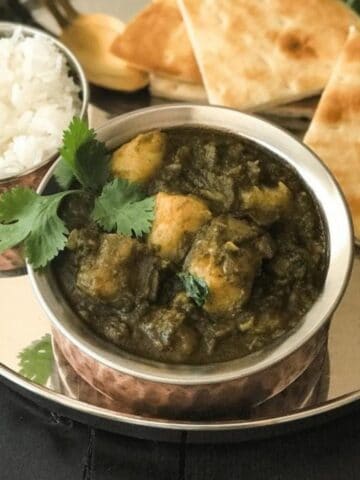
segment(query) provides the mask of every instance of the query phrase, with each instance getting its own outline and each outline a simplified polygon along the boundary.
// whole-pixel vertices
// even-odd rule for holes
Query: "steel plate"
[[[0,278],[0,377],[8,384],[38,404],[51,408],[59,414],[108,430],[142,438],[171,441],[181,441],[186,436],[189,442],[215,442],[244,440],[273,435],[309,426],[332,418],[360,405],[360,300],[359,292],[360,280],[360,258],[357,257],[348,290],[332,321],[327,345],[304,374],[284,392],[252,411],[239,412],[236,418],[219,419],[203,422],[170,421],[166,419],[146,418],[127,414],[122,407],[111,399],[94,390],[75,374],[54,345],[53,350],[56,359],[51,377],[46,386],[37,385],[19,374],[19,353],[34,341],[51,331],[50,323],[36,302],[27,275]],[[93,88],[91,93],[92,103],[89,110],[89,119],[92,126],[96,127],[111,117],[138,108],[163,102],[163,100],[150,97],[147,91],[129,95],[106,91],[99,88]],[[145,2],[73,1],[74,5],[89,11],[102,11],[118,15],[126,20]],[[281,125],[301,136],[306,125],[304,121],[297,123],[283,119]],[[33,12],[38,21],[51,28],[52,24],[40,8]]]

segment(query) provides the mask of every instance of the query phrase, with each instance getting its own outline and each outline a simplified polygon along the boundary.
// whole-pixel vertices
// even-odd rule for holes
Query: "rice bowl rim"
[[[9,36],[17,30],[20,29],[26,36],[31,37],[38,35],[51,41],[65,57],[72,73],[74,73],[80,87],[81,101],[80,118],[86,118],[90,95],[89,86],[83,69],[75,55],[62,43],[50,34],[33,27],[29,27],[19,23],[9,22],[0,22],[0,40]],[[36,165],[26,169],[16,175],[0,178],[0,184],[8,183],[33,173],[43,167],[47,164],[52,162],[58,155],[58,150],[54,150],[46,159]]]

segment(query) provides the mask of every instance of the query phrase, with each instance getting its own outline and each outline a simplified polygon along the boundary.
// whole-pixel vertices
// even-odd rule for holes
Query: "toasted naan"
[[[207,95],[203,84],[199,84],[184,82],[175,78],[167,77],[154,73],[150,73],[150,81],[149,85],[150,91],[153,96],[170,100],[183,101],[187,101],[199,103],[207,103]],[[293,131],[303,130],[307,127],[308,121],[312,119],[320,97],[316,97],[312,97],[291,103],[268,108],[259,111],[260,115],[264,115],[272,121]],[[307,119],[307,123],[303,122]]]
[[[324,87],[330,75],[333,64],[343,45],[350,25],[360,26],[360,20],[356,13],[341,0],[235,0],[177,0],[179,5],[196,55],[210,103],[222,105],[251,111],[268,106],[286,103],[318,94]]]
[[[186,30],[185,26],[175,0],[159,0],[150,4],[137,15],[127,26],[123,33],[116,38],[112,46],[112,52],[133,65],[141,69],[165,75],[169,75],[183,81],[197,84],[201,84],[202,80]]]
[[[175,78],[165,77],[154,73],[150,73],[150,91],[153,96],[155,96],[172,100],[197,102],[198,103],[203,103],[207,102],[207,96],[203,84],[198,84],[180,81]]]
[[[60,40],[72,50],[82,65],[86,73],[87,79],[92,83],[99,86],[116,90],[126,91],[130,92],[138,90],[149,84],[149,77],[148,73],[135,68],[131,66],[125,61],[110,52],[111,45],[118,34],[124,30],[125,26],[120,20],[107,15],[94,13],[96,14],[80,15],[67,27],[63,29]]]
[[[356,236],[360,239],[360,34],[357,29],[352,28],[342,51],[334,68],[330,79],[323,93],[312,122],[305,136],[304,141],[326,164],[336,177],[347,199],[352,214]]]

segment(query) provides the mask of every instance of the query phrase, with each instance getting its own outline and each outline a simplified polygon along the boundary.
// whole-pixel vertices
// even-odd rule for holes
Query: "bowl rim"
[[[6,22],[0,21],[0,39],[3,38],[3,34],[9,33],[10,34],[19,29],[28,36],[39,35],[52,41],[66,58],[71,67],[75,72],[79,79],[82,96],[81,109],[79,113],[79,118],[85,118],[87,114],[87,110],[89,105],[90,91],[88,82],[86,78],[85,73],[78,59],[66,46],[51,34],[34,27],[29,26],[14,22]],[[57,158],[58,154],[55,149],[49,156],[40,163],[32,167],[27,169],[16,175],[0,178],[0,185],[15,181],[33,173]]]
[[[125,142],[137,134],[155,128],[169,128],[175,126],[200,126],[228,131],[250,139],[275,153],[297,170],[316,200],[321,210],[328,232],[328,241],[329,259],[324,288],[312,307],[296,327],[261,351],[231,361],[206,365],[175,365],[151,361],[122,351],[89,331],[70,308],[59,291],[54,292],[54,281],[49,268],[40,273],[27,264],[30,280],[38,300],[56,329],[85,354],[104,365],[121,373],[153,382],[192,386],[219,383],[251,376],[279,363],[303,346],[330,320],[344,293],[351,274],[354,253],[353,228],[350,213],[343,194],[338,184],[329,170],[319,158],[306,146],[286,131],[259,117],[224,107],[187,104],[171,104],[162,106],[148,107],[118,116],[102,125],[96,132],[99,139],[106,141],[109,148],[115,148],[113,133],[120,130]],[[42,193],[52,178],[56,162],[44,178],[37,191]],[[337,206],[338,214],[335,220],[330,214],[334,211],[320,202],[321,195]],[[310,186],[308,179],[315,179],[320,175],[324,177]],[[270,143],[266,138],[273,136],[277,139],[278,144]],[[289,156],[289,151],[299,154],[299,158]],[[67,322],[63,315],[71,315],[71,322]],[[129,123],[136,132],[129,133]],[[58,315],[55,310],[60,308],[62,314]],[[146,124],[147,119],[151,125]]]

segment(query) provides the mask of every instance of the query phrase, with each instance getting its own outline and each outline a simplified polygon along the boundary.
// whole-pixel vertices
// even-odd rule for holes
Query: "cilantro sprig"
[[[101,196],[96,199],[92,218],[96,222],[106,231],[116,231],[117,233],[129,236],[133,235],[140,237],[144,234],[149,232],[154,218],[154,207],[155,201],[154,197],[145,197],[138,185],[122,179],[116,179],[104,186]]]
[[[34,268],[38,268],[43,267],[65,247],[67,239],[68,229],[57,213],[58,208],[61,201],[64,197],[76,191],[67,191],[48,196],[41,196],[27,188],[15,188],[2,194],[0,198],[0,251],[3,251],[21,243],[23,244],[25,255]]]
[[[109,170],[108,165],[109,159],[105,144],[96,140],[94,130],[88,128],[86,122],[75,116],[67,130],[64,131],[63,138],[63,145],[60,150],[61,158],[55,171],[55,177],[59,185],[64,189],[68,189],[75,177],[84,188],[91,191],[98,191],[107,182],[109,175]]]
[[[186,292],[187,296],[193,299],[197,306],[202,307],[204,304],[209,293],[208,285],[203,279],[196,276],[188,272],[183,272],[178,274],[178,276],[182,282]]]
[[[109,157],[105,144],[96,140],[94,131],[88,128],[87,123],[75,117],[64,134],[60,160],[55,172],[57,181],[64,191],[52,195],[42,196],[27,188],[15,188],[0,195],[0,253],[21,243],[25,255],[32,266],[36,269],[46,266],[67,245],[68,228],[57,213],[62,200],[69,195],[85,191],[94,197],[94,209],[90,217],[106,232],[115,231],[120,234],[139,237],[149,232],[154,216],[154,197],[145,197],[139,185],[120,179],[110,180]],[[67,190],[75,178],[82,188],[75,190]]]
[[[25,377],[41,385],[45,385],[49,378],[52,372],[54,359],[53,358],[53,354],[50,334],[46,334],[40,339],[34,342],[19,353],[18,357],[19,361],[19,373]]]

